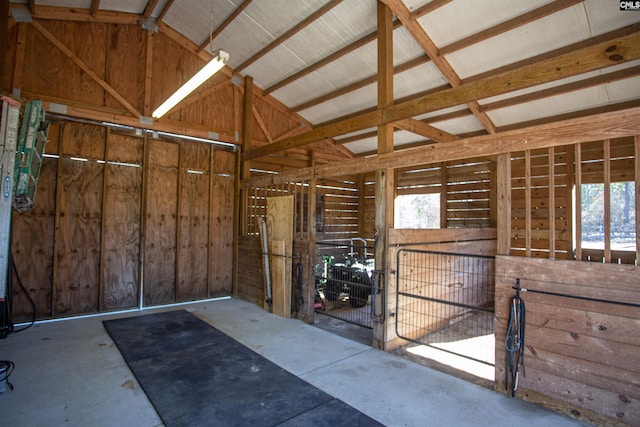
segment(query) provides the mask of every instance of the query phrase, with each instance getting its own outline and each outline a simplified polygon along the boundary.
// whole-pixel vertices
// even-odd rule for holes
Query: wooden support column
[[[498,155],[497,160],[497,254],[509,256],[511,245],[511,157],[510,153]]]
[[[610,140],[606,138],[603,142],[603,150],[604,154],[603,158],[604,176],[604,263],[611,263],[611,161]]]
[[[557,234],[556,233],[556,222],[555,199],[555,148],[551,146],[548,150],[548,171],[549,176],[548,180],[549,184],[549,192],[548,196],[549,204],[549,211],[548,215],[549,221],[549,259],[555,259],[556,245]]]
[[[440,197],[440,228],[448,228],[448,171],[446,162],[441,162],[441,173],[440,180],[441,184]]]
[[[358,236],[365,237],[366,235],[366,230],[365,223],[366,219],[365,210],[366,197],[365,174],[359,174],[357,178],[358,200]]]
[[[532,207],[531,197],[531,155],[530,150],[526,150],[525,153],[525,238],[526,256],[531,258],[532,240],[532,215],[531,211]]]
[[[640,136],[636,135],[634,139],[635,141],[635,208],[636,216],[635,214],[636,224],[636,265],[640,265],[640,197]]]
[[[310,324],[314,324],[315,281],[314,269],[316,253],[317,213],[316,194],[317,196],[316,187],[317,184],[315,175],[309,180],[308,195],[308,213],[307,217],[308,243],[308,256],[306,261],[303,265],[304,270],[308,275],[307,280],[303,288],[303,296],[304,302],[301,310],[299,314],[302,318],[302,320]],[[312,150],[310,153],[311,159],[311,167],[315,166],[315,154]]]
[[[393,211],[395,191],[395,168],[387,168],[376,171],[375,198],[375,223],[376,237],[375,266],[376,270],[384,270],[386,282],[390,276],[389,265],[386,259],[386,245],[388,229],[393,226]],[[386,107],[393,104],[393,19],[391,10],[383,3],[378,1],[377,5],[378,35],[378,108]],[[393,153],[393,126],[386,124],[378,127],[378,154]],[[385,332],[384,323],[374,322],[373,329],[373,347],[384,348],[385,342]],[[386,301],[391,297],[385,284]],[[382,307],[374,307],[377,313],[381,313]],[[380,304],[380,298],[376,298]]]
[[[577,143],[574,148],[575,168],[575,175],[574,179],[575,183],[575,212],[576,216],[575,233],[575,240],[576,238],[575,246],[576,248],[575,259],[579,261],[582,260],[582,216],[582,185],[581,144]]]
[[[239,288],[238,279],[238,273],[239,247],[237,242],[240,237],[246,235],[248,231],[248,195],[251,190],[250,188],[246,188],[240,191],[240,181],[250,179],[251,160],[241,161],[241,155],[239,152],[236,165],[236,183],[237,205],[236,226],[234,229],[234,263],[235,270],[233,282],[233,295],[237,297]],[[244,81],[244,91],[241,116],[242,118],[242,134],[241,138],[242,146],[242,153],[250,149],[252,145],[253,105],[253,77],[246,75]]]

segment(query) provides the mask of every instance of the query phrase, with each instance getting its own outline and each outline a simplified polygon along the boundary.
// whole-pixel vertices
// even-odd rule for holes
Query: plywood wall
[[[99,125],[61,121],[53,125],[33,210],[13,217],[13,251],[19,276],[36,306],[37,318],[41,319],[138,307],[141,303],[148,306],[231,294],[233,185],[235,170],[235,153],[218,150],[208,144],[176,140],[164,141],[141,135],[109,129]],[[30,304],[16,280],[14,320],[27,319],[31,316]]]

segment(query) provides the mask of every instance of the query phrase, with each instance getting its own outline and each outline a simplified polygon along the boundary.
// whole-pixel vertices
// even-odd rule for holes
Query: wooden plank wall
[[[511,186],[512,190],[512,255],[517,255],[547,258],[572,259],[572,200],[573,178],[573,154],[572,147],[556,147],[552,149],[532,150],[527,160],[524,152],[512,154],[511,168],[512,172]],[[527,203],[529,203],[530,217],[527,221]],[[555,236],[554,242],[550,241],[550,235]],[[527,244],[527,232],[530,240]],[[551,177],[550,170],[555,171]],[[550,181],[555,185],[550,187]],[[527,172],[529,177],[527,182]]]
[[[441,228],[486,228],[492,225],[491,213],[492,205],[491,199],[492,193],[492,175],[495,169],[495,163],[486,158],[467,159],[464,163],[455,162],[417,167],[397,169],[397,195],[440,193],[443,205],[441,221]]]
[[[398,252],[404,248],[422,250],[448,252],[475,255],[496,255],[496,229],[389,229],[389,244],[387,250],[387,258],[389,265],[389,275],[386,279],[386,313],[395,315],[387,315],[386,324],[385,350],[391,350],[405,344],[405,340],[399,339],[396,334],[396,315],[398,311],[396,293],[398,288],[397,257]],[[413,331],[405,331],[404,337],[414,335],[418,337],[424,333],[424,329]],[[419,302],[416,304],[428,305],[428,302]],[[403,280],[410,280],[410,277],[403,277]],[[422,308],[419,312],[424,312]]]
[[[640,317],[638,309],[640,302],[640,271],[637,266],[517,257],[498,256],[496,260],[496,306],[495,323],[496,345],[496,390],[504,392],[505,349],[504,342],[507,327],[509,299],[516,293],[512,288],[518,278],[523,288],[633,304],[629,306],[526,292],[521,293],[526,305],[525,358],[526,375],[520,374],[517,397],[535,402],[595,424],[604,425],[640,425]]]
[[[511,255],[541,258],[574,259],[573,220],[573,189],[576,183],[575,168],[576,155],[574,146],[560,146],[549,149],[533,150],[529,152],[512,153],[511,158],[512,179],[511,180],[512,211]],[[609,182],[634,181],[634,139],[630,137],[610,140]],[[603,141],[580,143],[581,175],[581,184],[605,183],[605,167]],[[612,262],[634,264],[636,259],[634,252],[612,251],[611,256]],[[604,258],[604,250],[583,249],[581,251],[581,259],[601,262]]]
[[[60,121],[52,125],[33,211],[13,215],[13,252],[20,277],[36,306],[38,319],[102,312],[138,307],[142,290],[145,306],[200,299],[231,294],[233,204],[235,153],[214,149],[212,145],[180,140],[164,141],[92,124]],[[16,279],[15,284],[14,321],[30,319],[31,308]]]

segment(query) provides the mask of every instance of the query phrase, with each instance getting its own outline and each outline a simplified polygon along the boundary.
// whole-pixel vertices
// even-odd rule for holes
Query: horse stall
[[[391,229],[389,235],[388,259],[391,264],[390,278],[387,282],[390,297],[387,306],[389,317],[387,324],[387,336],[391,349],[410,343],[415,347],[427,346],[446,353],[492,366],[494,362],[494,349],[493,322],[495,285],[494,280],[494,264],[496,245],[496,229],[455,229],[409,230]]]

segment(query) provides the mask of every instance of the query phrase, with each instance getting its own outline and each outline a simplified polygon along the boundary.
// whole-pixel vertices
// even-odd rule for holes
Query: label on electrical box
[[[10,175],[7,175],[4,180],[3,192],[4,198],[9,198],[10,194],[11,186],[11,180]]]

